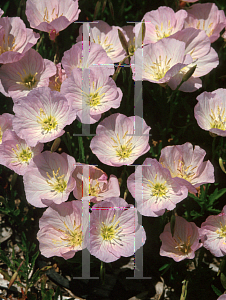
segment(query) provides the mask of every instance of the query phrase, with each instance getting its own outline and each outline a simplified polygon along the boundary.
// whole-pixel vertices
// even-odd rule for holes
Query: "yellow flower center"
[[[30,147],[27,147],[24,149],[17,144],[16,145],[16,149],[14,148],[12,148],[12,150],[15,154],[16,155],[17,161],[14,161],[18,163],[18,161],[21,163],[25,163],[29,164],[29,163],[33,156],[33,152],[32,152]]]
[[[181,160],[179,160],[178,164],[176,177],[179,177],[184,179],[190,182],[193,177],[195,176],[195,172],[193,171],[198,167],[196,166],[192,168],[191,169],[191,165],[190,165],[186,167],[184,162]]]
[[[44,11],[43,22],[45,22],[49,23],[58,18],[61,16],[63,16],[63,12],[59,17],[58,13],[55,13],[55,8],[53,8],[53,9],[50,17],[48,10],[47,11],[47,7],[45,7]],[[48,19],[51,18],[51,20]]]
[[[16,46],[15,41],[15,37],[14,37],[10,34],[9,34],[6,42],[5,37],[5,35],[3,35],[2,44],[1,42],[0,49],[0,55],[5,52],[8,51],[14,51]]]
[[[226,225],[222,225],[222,224],[220,221],[221,227],[221,228],[216,230],[216,233],[222,238],[226,238]]]
[[[164,29],[163,31],[163,22],[161,22],[161,26],[160,29],[158,25],[155,26],[156,35],[158,40],[162,39],[163,38],[169,37],[172,33],[173,26],[170,25],[170,20],[168,20],[168,24],[167,29]]]
[[[81,225],[77,226],[76,225],[75,221],[74,220],[73,230],[70,229],[64,221],[64,225],[66,229],[67,230],[57,229],[55,230],[59,231],[64,234],[64,237],[60,237],[62,241],[54,240],[53,238],[52,242],[55,244],[62,244],[64,240],[66,243],[67,241],[67,246],[70,247],[74,247],[76,248],[82,245],[83,236],[82,234]]]
[[[87,105],[88,105],[94,108],[101,105],[101,101],[102,97],[106,94],[105,93],[99,94],[99,90],[103,87],[102,86],[97,89],[95,90],[95,83],[94,81],[93,83],[93,90],[96,92],[92,92],[89,94],[83,91],[82,91],[86,96],[87,97],[86,100]]]
[[[67,182],[64,179],[65,175],[64,174],[60,175],[59,176],[60,166],[55,173],[55,170],[52,170],[52,176],[50,176],[48,172],[46,172],[47,176],[50,179],[45,181],[53,188],[53,191],[56,191],[58,193],[63,193],[63,190],[64,192],[67,186]]]
[[[40,108],[40,116],[37,116],[37,123],[41,124],[42,132],[42,134],[48,133],[55,129],[56,131],[58,128],[58,124],[55,117],[50,114],[49,116],[44,112],[42,108]]]
[[[210,117],[211,117],[210,126],[212,128],[214,128],[222,130],[226,130],[226,121],[225,112],[225,108],[223,109],[218,106],[217,107],[217,111],[216,115],[212,109],[211,108],[211,112]]]
[[[168,191],[167,187],[166,186],[166,181],[162,183],[158,182],[155,181],[157,181],[157,175],[156,173],[154,181],[156,182],[153,182],[151,180],[147,180],[152,184],[147,184],[147,186],[151,188],[151,196],[156,196],[154,197],[160,198],[165,197]]]
[[[101,42],[100,37],[98,34],[97,38],[97,42],[93,37],[93,42],[96,43],[97,43],[102,46],[107,53],[108,55],[108,53],[113,51],[115,49],[111,46],[113,45],[112,43],[108,43],[107,40],[108,40],[108,36],[106,36],[103,42]]]
[[[18,84],[23,85],[29,89],[32,89],[36,84],[38,80],[37,81],[36,75],[38,74],[37,72],[34,74],[29,73],[29,74],[27,73],[25,69],[23,69],[24,73],[22,76],[22,74],[18,72],[18,76],[19,74],[21,81],[19,82],[15,82]]]
[[[145,65],[144,63],[144,71],[148,73],[149,73],[151,79],[158,80],[162,79],[165,75],[167,71],[172,67],[170,65],[171,57],[168,61],[166,55],[165,60],[162,60],[160,55],[158,61],[156,58],[156,62],[152,62],[154,63],[150,66],[151,65]]]
[[[113,241],[117,242],[121,240],[119,234],[121,231],[121,227],[117,224],[119,224],[119,221],[115,223],[110,225],[111,224],[106,225],[103,221],[102,224],[102,226],[100,232],[100,234],[103,239],[103,240],[108,241],[111,243]],[[112,224],[115,218],[115,213],[111,222]]]
[[[177,239],[174,238],[175,243],[176,241],[177,246],[175,246],[175,249],[178,249],[181,253],[182,251],[182,254],[186,255],[191,252],[191,246],[190,242],[191,236],[188,236],[188,240],[185,242],[184,243],[178,235]],[[178,241],[179,239],[179,243]]]
[[[119,160],[129,158],[131,155],[132,151],[134,147],[133,148],[133,143],[129,142],[133,139],[132,138],[131,136],[128,140],[126,140],[126,136],[128,132],[129,131],[126,131],[122,138],[123,142],[123,144],[122,144],[118,134],[117,135],[117,141],[113,138],[111,136],[111,138],[116,145],[115,145],[111,147],[116,148],[116,156],[119,157]]]
[[[96,186],[90,186],[89,184],[89,194],[90,196],[94,196],[94,197],[98,196],[99,192],[100,194],[100,188],[98,180],[96,184],[94,185]]]
[[[214,28],[212,28],[213,24],[214,23],[210,23],[206,29],[205,20],[199,20],[197,23],[196,28],[199,29],[204,30],[209,37],[213,34]]]

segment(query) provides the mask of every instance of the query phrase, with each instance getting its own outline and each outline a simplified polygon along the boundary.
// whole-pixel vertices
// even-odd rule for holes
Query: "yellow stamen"
[[[40,116],[37,116],[37,123],[41,124],[42,132],[42,134],[48,133],[52,131],[53,130],[57,130],[58,128],[58,124],[55,117],[50,114],[49,116],[46,114],[42,108],[40,108]]]
[[[67,186],[67,182],[64,179],[65,175],[64,174],[60,175],[59,176],[60,166],[55,173],[55,170],[52,170],[52,175],[51,177],[47,171],[46,174],[49,179],[45,181],[53,188],[53,191],[56,191],[58,193],[63,193],[65,190]]]

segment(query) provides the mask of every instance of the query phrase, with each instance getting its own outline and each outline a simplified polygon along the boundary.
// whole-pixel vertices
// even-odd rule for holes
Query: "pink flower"
[[[82,205],[82,201],[72,201],[66,203],[56,204],[52,204],[51,207],[48,207],[39,221],[39,225],[40,229],[37,234],[37,238],[39,241],[39,247],[42,255],[48,258],[54,256],[58,256],[62,257],[66,259],[72,258],[76,252],[85,248],[84,239],[85,232],[81,217],[83,212]]]
[[[170,171],[172,177],[175,178],[178,183],[187,187],[188,191],[193,193],[197,193],[196,188],[203,184],[209,183],[213,183],[215,181],[214,176],[214,168],[210,161],[203,162],[204,157],[206,154],[206,152],[198,146],[195,146],[194,151],[192,144],[188,142],[182,145],[168,146],[162,149],[161,154],[159,161],[162,165]]]
[[[3,113],[5,114],[0,115],[0,144],[2,143],[3,133],[8,129],[12,129],[12,122],[14,115],[7,113]]]
[[[86,68],[91,69],[95,68],[94,71],[98,68],[103,68],[105,73],[109,76],[114,74],[114,65],[112,61],[108,56],[105,50],[98,44],[94,43],[90,43],[90,45],[88,41],[81,41],[83,42],[79,42],[71,47],[72,48],[67,51],[65,51],[62,60],[62,65],[65,70],[68,77],[71,73],[72,69],[77,68]],[[85,48],[86,46],[88,50],[89,48],[89,53],[86,61],[83,62],[84,56],[84,52],[83,48]]]
[[[199,126],[203,129],[211,132],[220,136],[226,136],[226,111],[225,113],[226,107],[226,89],[221,88],[211,92],[204,92],[197,97],[198,102],[194,109],[194,114]]]
[[[92,208],[92,212],[90,216],[90,230],[86,235],[87,247],[90,253],[102,261],[107,263],[115,261],[122,256],[126,257],[130,256],[145,243],[146,235],[143,227],[138,224],[138,219],[136,210],[133,206],[128,204],[124,199],[115,197],[105,198],[105,201],[95,204]],[[135,234],[137,238],[135,240]]]
[[[4,134],[2,143],[0,146],[0,164],[1,164],[7,167],[15,172],[20,175],[24,175],[27,171],[30,163],[34,156],[40,153],[43,149],[44,145],[39,143],[34,147],[29,147],[26,142],[18,137],[15,132],[11,131],[12,130],[7,130]]]
[[[217,6],[213,3],[199,3],[191,6],[188,10],[188,16],[185,21],[185,28],[189,27],[193,27],[199,29],[204,30],[210,39],[211,43],[212,43],[218,39],[220,35],[221,30],[225,27],[226,23],[226,20],[225,15],[223,10],[218,10]]]
[[[199,228],[192,222],[188,222],[183,218],[177,215],[175,221],[175,228],[173,237],[171,233],[170,222],[165,226],[164,231],[160,236],[161,242],[162,240],[162,245],[160,249],[160,255],[169,257],[173,258],[177,262],[186,259],[193,259],[195,256],[195,251],[199,249],[203,245],[199,241]]]
[[[4,13],[4,12],[1,8],[0,11],[0,18]]]
[[[4,89],[7,94],[15,101],[21,97],[26,96],[29,92],[31,90],[37,87],[45,86],[49,86],[49,77],[50,77],[56,74],[56,68],[53,62],[42,58],[40,54],[33,49],[28,50],[24,56],[17,62],[9,64],[4,64],[0,69],[0,79]]]
[[[45,32],[50,32],[55,30],[55,34],[57,34],[61,31],[68,27],[70,24],[78,19],[79,13],[82,11],[78,7],[78,0],[50,0],[52,1],[44,0],[40,1],[36,0],[27,0],[26,7],[26,12],[25,10],[26,15],[31,27]],[[54,38],[55,40],[55,35]]]
[[[61,86],[61,85],[66,78],[67,77],[65,71],[61,66],[61,63],[58,63],[56,66],[56,74],[53,76],[49,78],[49,87],[51,90],[55,90],[59,92],[60,92]]]
[[[214,216],[212,215],[208,217],[207,218],[205,222],[201,224],[200,234],[203,244],[203,246],[211,252],[214,256],[219,257],[226,255],[226,206],[224,206],[222,212],[219,214]]]
[[[27,201],[31,204],[37,207],[44,207],[48,206],[41,200],[49,200],[49,203],[54,203],[59,204],[66,201],[70,193],[75,187],[75,179],[71,177],[76,166],[74,158],[70,156],[65,153],[60,154],[48,151],[47,151],[35,156],[30,164],[29,168],[23,177],[25,192]]]
[[[112,166],[120,166],[124,165],[131,164],[140,156],[146,153],[150,148],[149,143],[148,145],[150,127],[146,125],[145,121],[141,118],[137,116],[127,117],[122,114],[116,113],[104,119],[97,127],[96,131],[96,135],[91,141],[90,147],[92,151],[98,158],[102,163]],[[137,124],[135,126],[139,124],[142,129],[141,135],[135,135],[134,131],[134,123],[136,117]]]
[[[131,62],[132,64],[133,78],[135,81],[135,73],[140,74],[143,80],[147,80],[151,82],[158,83],[166,83],[182,69],[194,61],[190,55],[186,55],[185,50],[185,43],[171,38],[170,38],[160,40],[154,44],[149,44],[144,46],[143,49],[140,48],[136,50],[137,54],[136,65],[134,65],[134,55],[132,58]]]
[[[116,176],[110,175],[109,182],[107,179],[107,174],[100,169],[94,166],[82,164],[77,164],[72,176],[76,181],[76,186],[73,192],[74,197],[80,200],[87,199],[95,203],[100,201],[108,197],[120,197],[120,190],[118,180]],[[87,178],[85,175],[87,171]]]
[[[137,204],[137,209],[142,215],[147,216],[157,217],[164,214],[166,208],[168,210],[173,210],[176,206],[177,203],[181,201],[187,197],[188,191],[185,186],[181,186],[172,178],[168,169],[163,168],[161,164],[155,159],[147,158],[142,165],[137,167],[135,172],[128,177],[127,184],[129,190],[132,195],[136,200]]]
[[[34,45],[35,45],[40,37],[38,33],[34,33],[33,30],[26,28],[24,23],[19,17],[7,18],[9,17],[0,18],[0,64],[13,63],[21,59],[26,52]]]
[[[221,296],[216,299],[218,300],[226,300],[226,294],[222,294]]]
[[[69,105],[67,99],[60,93],[56,91],[52,91],[47,87],[41,87],[33,90],[25,97],[20,98],[14,106],[13,108],[15,115],[13,122],[13,127],[15,131],[20,138],[25,139],[29,146],[33,147],[39,142],[46,142],[51,141],[60,136],[63,135],[64,131],[63,128],[67,125],[71,124],[76,117],[76,115]]]
[[[187,12],[184,10],[180,10],[175,13],[170,7],[161,6],[157,9],[146,13],[142,19],[145,21],[145,29],[146,27],[145,33],[144,44],[155,43],[161,39],[168,37],[172,35],[176,32],[182,30],[183,26],[184,26],[184,22],[187,16]],[[141,22],[135,26],[134,32],[138,32],[141,26]]]
[[[210,40],[204,31],[193,28],[187,28],[177,32],[172,37],[178,40],[185,42],[185,54],[189,54],[192,58],[193,62],[180,70],[169,82],[168,84],[171,88],[171,89],[175,90],[180,83],[183,77],[190,69],[196,65],[196,68],[192,76],[186,81],[182,84],[179,90],[186,92],[192,92],[202,87],[202,82],[199,77],[203,76],[207,74],[214,68],[218,66],[219,62],[218,54],[211,46]]]
[[[101,45],[113,62],[116,63],[122,60],[126,55],[126,53],[121,44],[118,33],[118,29],[122,31],[124,30],[118,26],[111,26],[109,25],[105,22],[101,20],[97,20],[98,23],[91,23],[90,26],[90,42],[95,43]],[[79,36],[77,37],[76,42],[78,42],[82,41],[83,24],[79,29]]]
[[[116,87],[115,81],[111,78],[100,68],[94,71],[92,69],[86,70],[89,75],[89,80],[84,80],[83,75],[84,70],[75,68],[73,69],[71,74],[64,82],[61,87],[61,93],[67,98],[69,103],[76,112],[77,116],[82,123],[88,124],[92,124],[97,122],[101,118],[101,114],[113,108],[118,108],[120,105],[122,97],[122,93],[121,89]]]

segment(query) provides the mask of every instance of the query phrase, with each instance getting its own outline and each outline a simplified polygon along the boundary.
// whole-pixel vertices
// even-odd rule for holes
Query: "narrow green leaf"
[[[211,285],[212,288],[215,293],[218,297],[222,295],[222,292],[213,285]]]
[[[222,273],[221,272],[220,277],[221,283],[224,289],[226,289],[226,276]]]
[[[99,12],[101,4],[101,1],[98,0],[95,7],[94,13],[93,20],[95,20]]]
[[[85,163],[85,154],[84,149],[83,140],[82,136],[80,136],[78,137],[79,149],[79,161],[83,163]]]
[[[114,10],[111,0],[108,0],[109,4],[110,12],[112,16],[113,21],[114,19]]]
[[[39,251],[38,251],[32,256],[31,261],[31,268],[33,268],[36,260],[39,254]]]

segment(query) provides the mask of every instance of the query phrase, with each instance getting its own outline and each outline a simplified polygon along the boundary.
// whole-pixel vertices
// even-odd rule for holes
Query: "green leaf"
[[[31,268],[33,268],[36,260],[39,254],[39,251],[38,251],[32,256],[31,261]]]
[[[101,1],[98,0],[95,7],[94,13],[93,20],[95,20],[99,12],[101,4]]]
[[[222,295],[222,292],[213,285],[211,285],[212,288],[215,293],[218,297]]]
[[[222,272],[220,276],[221,283],[224,289],[226,289],[226,277]]]
[[[169,264],[164,264],[163,266],[159,268],[159,271],[161,271],[169,267],[171,265]]]

